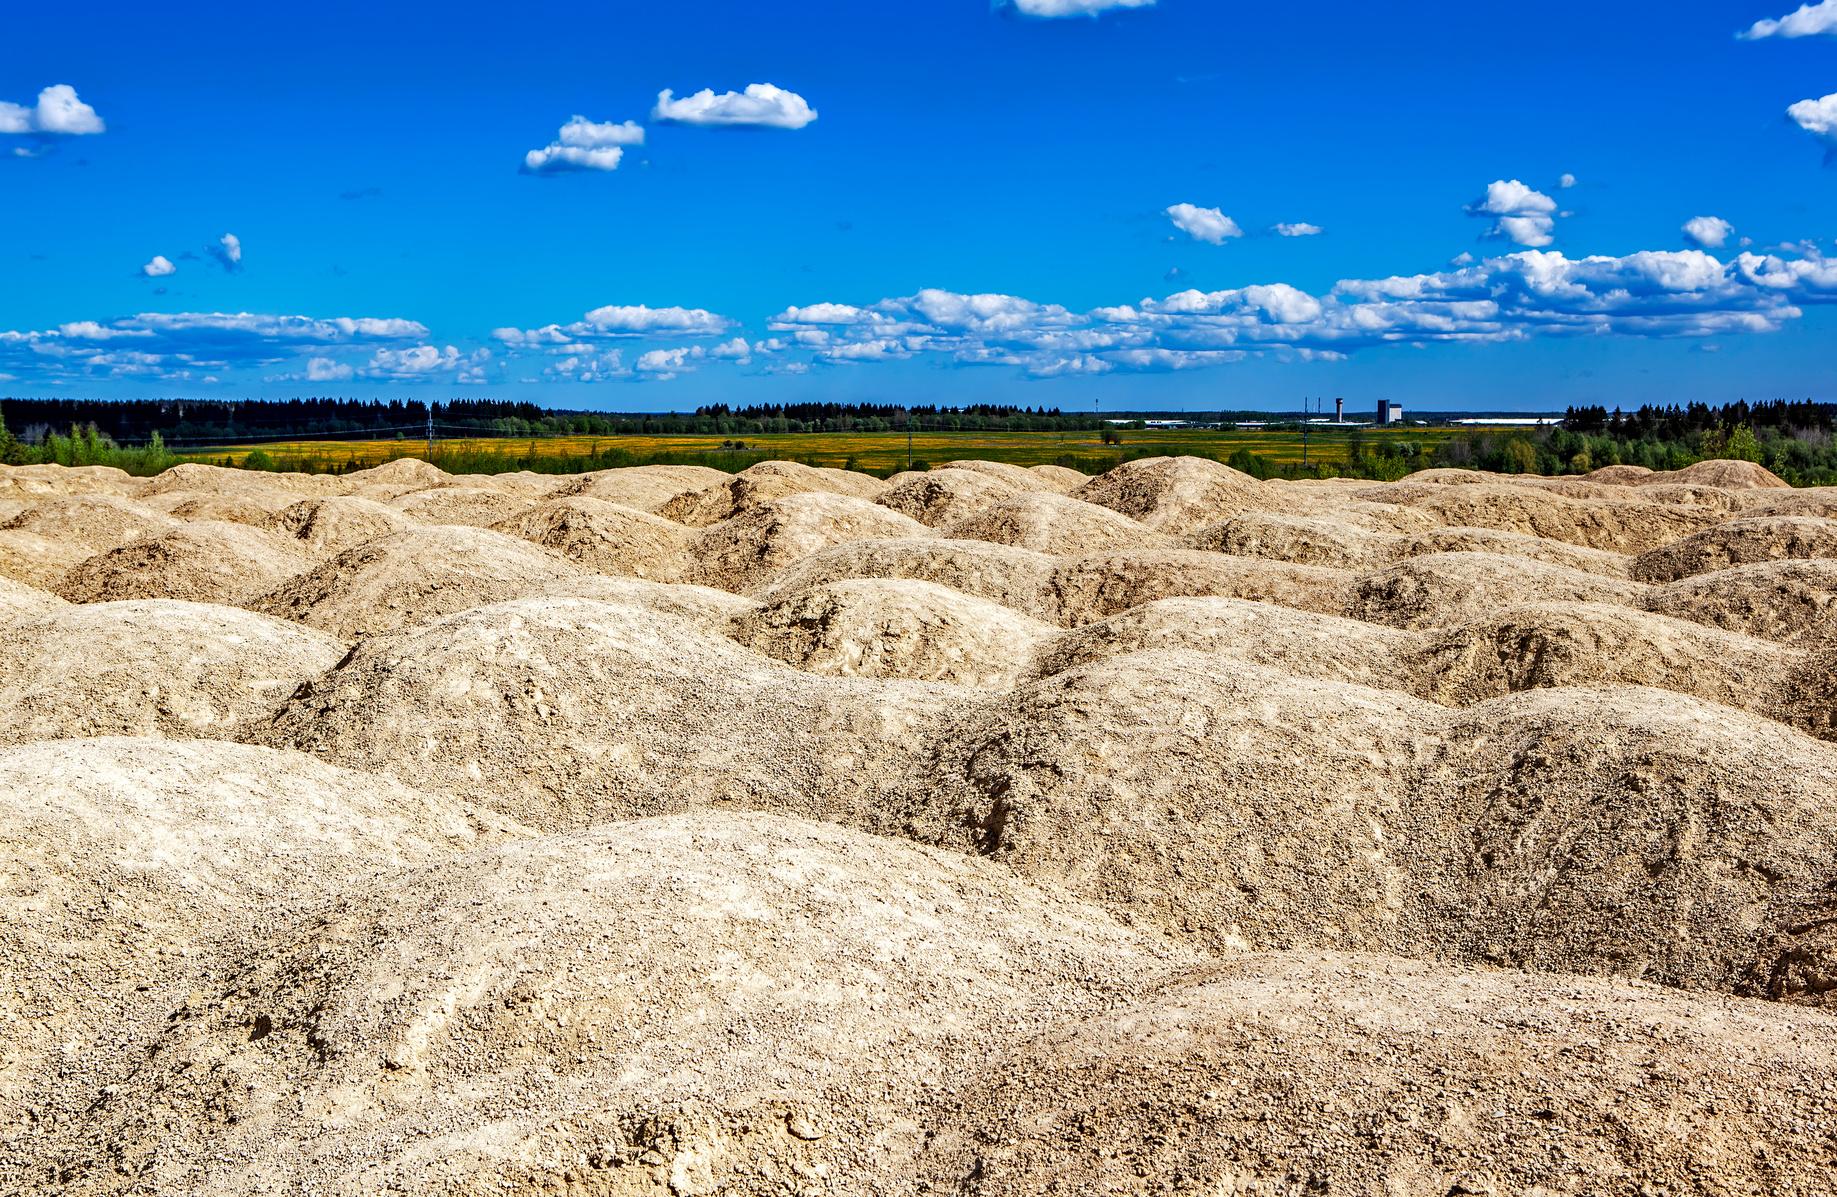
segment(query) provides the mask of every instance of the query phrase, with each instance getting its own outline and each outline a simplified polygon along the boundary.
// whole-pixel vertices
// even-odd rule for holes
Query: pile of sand
[[[1151,548],[1172,544],[1167,538],[1107,508],[1046,491],[1029,491],[996,501],[977,512],[943,525],[942,534],[950,538],[988,541],[1055,555],[1093,553],[1111,550]]]
[[[693,527],[703,527],[739,516],[777,500],[805,494],[828,494],[870,501],[886,489],[886,483],[867,475],[782,461],[759,463],[704,489],[679,495],[656,510],[659,515]]]
[[[705,1193],[903,1191],[938,1096],[999,1050],[1068,1017],[1090,1015],[1191,965],[1181,953],[1071,903],[1033,890],[999,867],[793,820],[727,814],[668,818],[502,845],[363,889],[223,971],[173,1018],[129,1083],[101,1102],[68,1168],[68,1193],[117,1192],[129,1186],[235,1195],[269,1191],[275,1177],[323,1191]]]
[[[157,598],[236,605],[250,602],[306,569],[312,560],[295,542],[275,532],[235,523],[199,521],[183,524],[170,531],[133,540],[120,547],[86,559],[63,576],[55,590],[71,602],[88,603]]]
[[[474,824],[453,805],[374,777],[338,770],[293,753],[219,743],[176,744],[154,739],[63,740],[0,749],[0,845],[8,865],[0,876],[0,979],[0,1160],[9,1156],[6,1139],[49,1135],[60,1117],[80,1125],[99,1086],[122,1081],[148,1035],[186,1002],[185,991],[214,955],[237,959],[253,948],[249,935],[389,867],[429,862],[478,840]]]
[[[1193,457],[1141,459],[1121,465],[1081,486],[1073,496],[1111,509],[1169,535],[1179,536],[1243,511],[1269,509],[1271,493],[1251,476],[1217,463]]]
[[[0,624],[0,706],[9,716],[0,729],[0,743],[111,735],[150,735],[173,739],[237,739],[267,720],[303,683],[331,668],[345,654],[342,642],[308,628],[227,606],[160,600],[145,600],[56,607]]]
[[[934,470],[899,474],[890,479],[888,487],[874,501],[930,527],[938,527],[979,514],[995,504],[1029,490],[1005,477],[966,468],[948,467]]]
[[[694,531],[657,516],[590,497],[575,496],[545,501],[491,526],[493,530],[522,538],[595,573],[668,581],[684,576],[688,571],[697,539]]]
[[[1435,469],[1401,482],[1261,482],[1212,462],[1159,458],[1102,474],[969,462],[883,480],[777,462],[732,475],[689,467],[458,478],[411,459],[336,479],[183,466],[144,482],[112,470],[0,469],[0,950],[0,1192],[79,1193],[1019,1194],[1024,1193],[1821,1193],[1831,1170],[1837,1034],[1837,492],[1783,490],[1745,463],[1554,480]]]
[[[413,521],[393,508],[369,499],[335,496],[298,501],[274,513],[263,526],[299,541],[315,556],[332,556],[365,543],[413,527]]]
[[[363,543],[306,572],[252,604],[255,609],[326,631],[345,639],[420,624],[446,614],[533,593],[544,585],[580,573],[577,567],[522,540],[484,529],[434,525],[414,528]]]
[[[34,504],[0,526],[0,532],[22,532],[69,544],[92,553],[102,552],[145,537],[166,532],[181,526],[183,521],[149,507],[109,494],[75,494]]]
[[[801,559],[843,542],[924,536],[927,529],[910,518],[863,499],[813,489],[737,506],[733,513],[705,529],[694,543],[691,565],[684,580],[739,592],[766,582]]]
[[[1013,681],[1035,645],[1053,634],[1054,630],[1009,608],[928,582],[860,579],[819,586],[749,612],[734,621],[733,638],[753,650],[809,672],[827,675],[936,681],[981,688],[1003,688]]]
[[[1497,971],[1460,971],[1378,957],[1306,954],[1237,957],[1095,1019],[1065,1024],[990,1066],[956,1098],[957,1117],[929,1143],[920,1190],[971,1197],[1039,1197],[1072,1193],[1341,1194],[1352,1197],[1615,1193],[1705,1197],[1734,1193],[1815,1194],[1827,1188],[1832,1168],[1830,1125],[1837,1112],[1837,1019],[1731,1001],[1690,998],[1646,986]]]
[[[530,508],[532,500],[529,496],[496,487],[449,485],[399,495],[389,500],[389,505],[404,514],[413,522],[424,524],[447,524],[480,527],[492,526],[513,519]]]
[[[1773,516],[1730,520],[1635,558],[1631,567],[1632,576],[1645,581],[1662,583],[1737,566],[1766,561],[1837,558],[1837,519]]]
[[[728,805],[883,827],[893,818],[892,798],[923,763],[933,732],[960,692],[915,683],[812,676],[744,649],[702,625],[625,604],[557,597],[483,607],[362,642],[338,667],[299,690],[266,733],[271,743],[300,748],[347,767],[387,774],[422,788],[458,795],[535,827],[572,829],[610,820]]]
[[[654,514],[678,496],[707,489],[726,480],[730,475],[708,467],[680,465],[654,465],[648,466],[610,469],[579,475],[566,480],[549,493],[551,498],[587,497]]]

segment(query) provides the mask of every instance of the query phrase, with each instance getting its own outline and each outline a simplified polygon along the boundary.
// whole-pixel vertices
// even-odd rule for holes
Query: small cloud
[[[164,277],[174,274],[177,268],[168,258],[157,254],[141,268],[141,272],[145,277],[152,278]]]
[[[1520,246],[1543,247],[1553,243],[1557,205],[1552,198],[1527,186],[1517,179],[1495,181],[1489,185],[1485,196],[1469,204],[1466,209],[1470,215],[1494,217],[1495,221],[1487,236],[1512,241]]]
[[[66,83],[45,87],[39,94],[35,105],[29,106],[0,101],[0,134],[52,137],[94,135],[106,132],[106,125],[91,106],[81,101],[75,89]]]
[[[206,253],[228,272],[234,273],[242,269],[243,253],[240,240],[235,234],[225,233],[216,245],[206,247]]]
[[[1795,103],[1788,108],[1787,114],[1799,127],[1827,144],[1831,159],[1837,159],[1837,92],[1815,100],[1809,99]]]
[[[621,123],[595,122],[576,114],[560,128],[557,139],[545,147],[527,152],[521,171],[528,174],[549,174],[588,171],[610,172],[616,170],[622,160],[625,147],[643,145],[646,131],[635,122],[628,120]]]
[[[1170,283],[1178,283],[1189,277],[1187,272],[1177,265],[1170,268],[1163,274],[1163,281]]]
[[[1737,34],[1740,40],[1758,40],[1776,37],[1789,39],[1820,35],[1837,35],[1837,0],[1822,0],[1816,4],[1805,4],[1791,14],[1778,19],[1764,19],[1756,22],[1747,30]]]
[[[1321,235],[1324,231],[1320,226],[1305,222],[1279,223],[1272,230],[1278,235],[1284,237],[1305,237]]]
[[[658,381],[665,381],[675,378],[677,374],[694,368],[687,364],[705,357],[705,350],[697,346],[650,350],[640,355],[636,364],[636,372],[642,377]]]
[[[1201,208],[1190,203],[1178,203],[1166,209],[1166,214],[1176,227],[1194,239],[1216,245],[1222,245],[1226,240],[1240,237],[1244,234],[1236,222],[1216,208]]]
[[[652,116],[659,122],[708,127],[745,127],[802,129],[817,119],[819,115],[802,96],[769,83],[756,83],[747,86],[743,93],[729,92],[718,95],[710,88],[678,100],[670,89],[660,92]]]
[[[1699,248],[1710,249],[1720,248],[1726,244],[1735,227],[1731,223],[1719,217],[1707,216],[1698,216],[1686,222],[1682,227],[1684,237]]]
[[[1558,184],[1559,189],[1570,189],[1575,187],[1578,181],[1576,176],[1572,173],[1566,172],[1559,177]]]
[[[1095,17],[1109,10],[1152,7],[1157,0],[996,0],[996,6],[1010,8],[1025,17],[1037,19],[1054,19],[1085,16]]]

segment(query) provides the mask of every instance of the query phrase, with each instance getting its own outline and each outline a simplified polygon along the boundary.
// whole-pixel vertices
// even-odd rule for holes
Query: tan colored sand
[[[687,575],[698,538],[692,530],[660,517],[584,495],[545,501],[493,525],[493,530],[524,539],[595,573],[668,581]]]
[[[1806,517],[1773,516],[1729,520],[1636,558],[1631,567],[1632,575],[1642,580],[1660,583],[1762,561],[1837,558],[1837,520]]]
[[[86,559],[63,576],[56,589],[59,594],[73,602],[87,603],[156,598],[236,605],[250,602],[308,568],[312,559],[293,541],[273,531],[219,521],[194,521],[162,533],[146,536]]]
[[[83,548],[90,553],[102,552],[144,537],[170,531],[181,526],[183,521],[158,510],[109,494],[77,494],[37,503],[0,526],[0,532],[23,532]]]
[[[910,518],[864,499],[823,491],[804,491],[738,506],[733,514],[705,528],[691,549],[692,562],[683,580],[743,592],[767,581],[804,558],[841,543],[926,535],[926,528]]]
[[[298,501],[283,508],[268,519],[263,526],[299,541],[308,552],[321,557],[333,556],[368,542],[413,527],[413,520],[395,509],[373,500],[346,496],[332,496]]]
[[[693,527],[704,527],[740,516],[778,500],[804,494],[829,494],[869,501],[886,490],[886,483],[867,475],[835,469],[813,467],[791,462],[766,462],[755,465],[705,489],[677,496],[657,510],[662,516]]]
[[[709,467],[678,465],[657,465],[603,470],[564,479],[560,485],[549,493],[551,498],[588,497],[653,514],[678,496],[704,490],[727,480],[731,476]]]

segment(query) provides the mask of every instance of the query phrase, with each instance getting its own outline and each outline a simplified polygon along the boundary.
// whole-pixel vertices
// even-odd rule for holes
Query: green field
[[[935,466],[958,459],[985,459],[1023,465],[1062,463],[1095,472],[1141,456],[1194,455],[1223,460],[1244,449],[1274,464],[1344,465],[1355,434],[1368,452],[1383,446],[1417,446],[1425,453],[1460,432],[1443,426],[1373,429],[1310,428],[1305,442],[1296,429],[1222,429],[1120,430],[1115,443],[1106,444],[1097,431],[1041,432],[917,432],[909,439],[904,433],[815,433],[747,435],[729,438],[713,435],[638,435],[553,437],[528,439],[468,438],[436,440],[431,460],[452,472],[494,472],[520,469],[595,468],[590,463],[692,462],[736,469],[767,459],[788,459],[821,466],[846,467],[884,474],[907,468],[908,461]],[[255,452],[276,468],[321,471],[366,467],[404,457],[430,458],[425,440],[297,440],[258,446],[232,445],[186,451],[187,458],[242,464]]]

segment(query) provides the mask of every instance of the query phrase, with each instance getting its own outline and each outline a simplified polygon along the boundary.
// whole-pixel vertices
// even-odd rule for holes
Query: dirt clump
[[[181,526],[183,522],[165,513],[118,496],[106,494],[76,494],[36,503],[0,526],[0,532],[22,532],[69,544],[92,553],[102,552],[142,538],[170,531]]]
[[[1073,497],[1110,508],[1153,529],[1176,537],[1242,511],[1266,509],[1271,505],[1270,493],[1253,477],[1221,464],[1198,458],[1145,458],[1123,464],[1091,480],[1073,493]]]
[[[527,495],[485,486],[446,485],[395,496],[387,503],[416,523],[486,527],[510,520],[530,508],[533,499]]]
[[[1651,589],[1644,604],[1651,611],[1783,643],[1803,642],[1829,636],[1837,626],[1837,559],[1775,561],[1746,565],[1694,576]]]
[[[998,500],[980,511],[949,523],[940,530],[948,538],[986,541],[1020,547],[1057,556],[1101,552],[1113,549],[1141,549],[1172,545],[1172,541],[1126,517],[1100,506],[1047,491],[1033,491]]]
[[[67,601],[52,593],[0,575],[0,619],[28,618],[44,614],[68,605]]]
[[[910,517],[930,527],[939,527],[979,513],[998,502],[1024,492],[1024,488],[1005,476],[967,468],[947,467],[934,470],[899,474],[889,480],[888,488],[875,498],[875,503]]]
[[[864,579],[838,582],[799,592],[740,616],[733,625],[733,639],[755,651],[808,672],[828,675],[936,681],[979,688],[1001,688],[1012,682],[1034,646],[1056,630],[1001,605],[924,581]]]
[[[1486,552],[1462,552],[1414,556],[1384,570],[1360,575],[1352,587],[1344,613],[1357,618],[1398,627],[1420,628],[1475,619],[1490,611],[1525,602],[1577,602],[1641,606],[1648,590],[1640,584],[1530,559]]]
[[[392,507],[369,499],[345,496],[334,496],[302,500],[283,508],[268,519],[263,526],[299,541],[309,552],[322,557],[333,556],[364,543],[414,527],[413,521]]]
[[[55,589],[71,602],[85,603],[145,599],[165,599],[238,605],[252,601],[307,568],[312,562],[296,543],[276,533],[240,524],[198,520],[155,535],[145,536],[87,559],[65,574]]]
[[[10,717],[0,729],[0,743],[16,744],[32,740],[119,735],[148,735],[174,739],[236,739],[267,720],[300,685],[330,668],[345,654],[344,643],[309,629],[232,607],[165,600],[139,600],[62,606],[0,624],[0,706]]]
[[[660,517],[584,495],[548,500],[491,526],[493,530],[529,541],[594,573],[669,581],[687,574],[697,538],[692,530]]]
[[[814,493],[835,495],[870,501],[886,489],[887,484],[870,476],[837,469],[813,467],[791,462],[777,461],[759,463],[703,490],[680,495],[657,510],[659,515],[693,527],[706,527],[791,496]]]
[[[1181,596],[1215,596],[1247,599],[1334,615],[1343,612],[1355,575],[1326,567],[1256,559],[1195,550],[1145,549],[1062,559],[1051,579],[1054,621],[1073,628],[1161,598]]]
[[[801,491],[739,507],[732,515],[706,528],[694,543],[691,562],[683,580],[741,593],[769,580],[800,560],[838,544],[854,541],[923,536],[928,530],[910,518],[863,499],[825,491]]]
[[[1773,516],[1730,520],[1639,556],[1632,562],[1631,575],[1643,581],[1661,583],[1732,567],[1766,561],[1837,558],[1837,519]]]
[[[1190,957],[1075,903],[1033,890],[997,866],[800,821],[727,812],[651,820],[494,846],[357,891],[224,972],[164,1030],[130,1085],[101,1103],[82,1149],[67,1162],[73,1194],[121,1191],[128,1176],[168,1191],[256,1194],[278,1176],[328,1191],[409,1189],[709,1193],[808,1192],[812,1176],[834,1191],[901,1191],[940,1093],[993,1054],[1069,1016],[1089,1015],[1192,966]]]
[[[1453,969],[1383,957],[1298,953],[1240,957],[1195,974],[1125,1007],[1055,1029],[990,1066],[957,1096],[958,1118],[931,1141],[921,1173],[930,1191],[970,1197],[1036,1197],[1103,1192],[1394,1195],[1641,1193],[1710,1197],[1736,1192],[1813,1195],[1827,1187],[1833,1161],[1826,1124],[1837,1115],[1837,1019],[1734,1000],[1689,997],[1650,986],[1498,970]]]
[[[548,584],[580,573],[577,566],[524,541],[491,530],[430,524],[365,542],[336,556],[262,596],[253,609],[320,629],[345,640],[423,623],[453,612],[529,594]]]
[[[732,476],[712,467],[681,465],[652,465],[601,470],[561,480],[561,484],[547,494],[551,498],[587,497],[654,514],[678,496],[704,490],[725,481]]]

